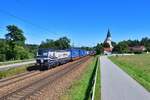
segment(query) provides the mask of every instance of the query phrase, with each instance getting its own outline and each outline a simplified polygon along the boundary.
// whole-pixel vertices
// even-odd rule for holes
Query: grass
[[[149,91],[150,91],[150,54],[142,54],[138,55],[128,56],[112,57],[109,57],[110,59],[122,69],[126,72],[137,81],[142,85]]]
[[[99,67],[100,65],[100,61],[98,59],[98,65],[97,63],[98,66],[97,73],[96,86],[95,91],[95,95],[94,100],[100,100],[101,96],[101,87],[100,74],[100,67]]]
[[[16,60],[12,61],[0,62],[0,66],[5,65],[11,64],[24,62],[33,61],[35,59],[28,59],[24,60]]]
[[[22,73],[27,71],[27,67],[33,65],[31,64],[27,64],[29,65],[25,65],[18,67],[9,69],[4,71],[0,71],[0,79],[8,77]]]
[[[89,100],[90,98],[89,91],[91,87],[91,80],[93,77],[93,72],[94,72],[96,68],[95,66],[97,58],[98,57],[94,57],[90,63],[87,67],[85,71],[82,75],[80,79],[74,82],[72,86],[68,89],[67,93],[65,93],[62,97],[61,95],[61,100]]]

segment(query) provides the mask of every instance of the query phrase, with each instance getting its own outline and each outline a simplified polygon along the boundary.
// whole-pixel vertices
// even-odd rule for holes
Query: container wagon
[[[80,49],[76,49],[72,48],[71,49],[61,50],[45,49],[39,49],[37,53],[36,64],[40,66],[40,68],[44,68],[44,69],[46,68],[47,69],[58,66],[59,65],[61,65],[69,62],[72,61],[76,60],[82,57],[84,57],[93,53],[93,52],[88,51]]]

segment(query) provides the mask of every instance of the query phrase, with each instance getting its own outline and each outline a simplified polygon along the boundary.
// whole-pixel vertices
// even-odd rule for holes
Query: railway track
[[[31,72],[26,72],[24,73],[23,73],[16,75],[13,76],[8,78],[0,79],[0,83],[4,82],[15,79],[15,78],[23,76],[29,74]]]
[[[30,97],[31,96],[39,91],[46,86],[51,84],[56,80],[62,77],[66,74],[79,66],[89,59],[89,57],[84,57],[86,58],[83,58],[77,61],[73,62],[72,62],[69,64],[61,65],[66,67],[59,69],[61,70],[54,71],[53,73],[49,70],[36,75],[35,73],[34,79],[29,80],[27,81],[18,88],[14,88],[13,91],[4,93],[5,94],[0,95],[0,100],[23,100]],[[12,84],[16,84],[14,82],[10,82],[10,86]],[[4,85],[4,87],[7,87],[7,85],[9,86],[9,84],[6,85]],[[22,82],[23,77],[21,80]],[[7,88],[6,88],[6,92],[7,90]],[[32,78],[31,76],[30,78]],[[30,83],[27,83],[28,82]]]
[[[26,72],[13,77],[3,80],[0,81],[1,85],[0,83],[0,88],[7,86],[11,84],[13,84],[25,79],[30,78],[28,77],[32,77],[41,73],[40,71],[34,71],[32,72]]]

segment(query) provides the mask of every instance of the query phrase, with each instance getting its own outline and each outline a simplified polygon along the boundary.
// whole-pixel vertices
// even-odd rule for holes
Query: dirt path
[[[104,56],[100,58],[101,62],[100,67],[101,65],[101,88],[102,86],[101,92],[102,96],[102,100],[150,100],[150,93],[145,90],[141,85],[134,80],[128,75],[117,66],[110,61],[107,57]]]

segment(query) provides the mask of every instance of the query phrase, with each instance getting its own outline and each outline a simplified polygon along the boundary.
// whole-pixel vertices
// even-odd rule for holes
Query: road
[[[35,61],[30,61],[26,62],[17,63],[13,64],[5,65],[0,66],[0,71],[6,70],[11,68],[18,67],[24,65],[35,63]]]
[[[116,65],[111,62],[106,56],[102,56],[100,59],[101,61],[100,65],[101,69],[101,90],[102,100],[150,100],[150,93],[146,90],[138,83],[123,71]]]

